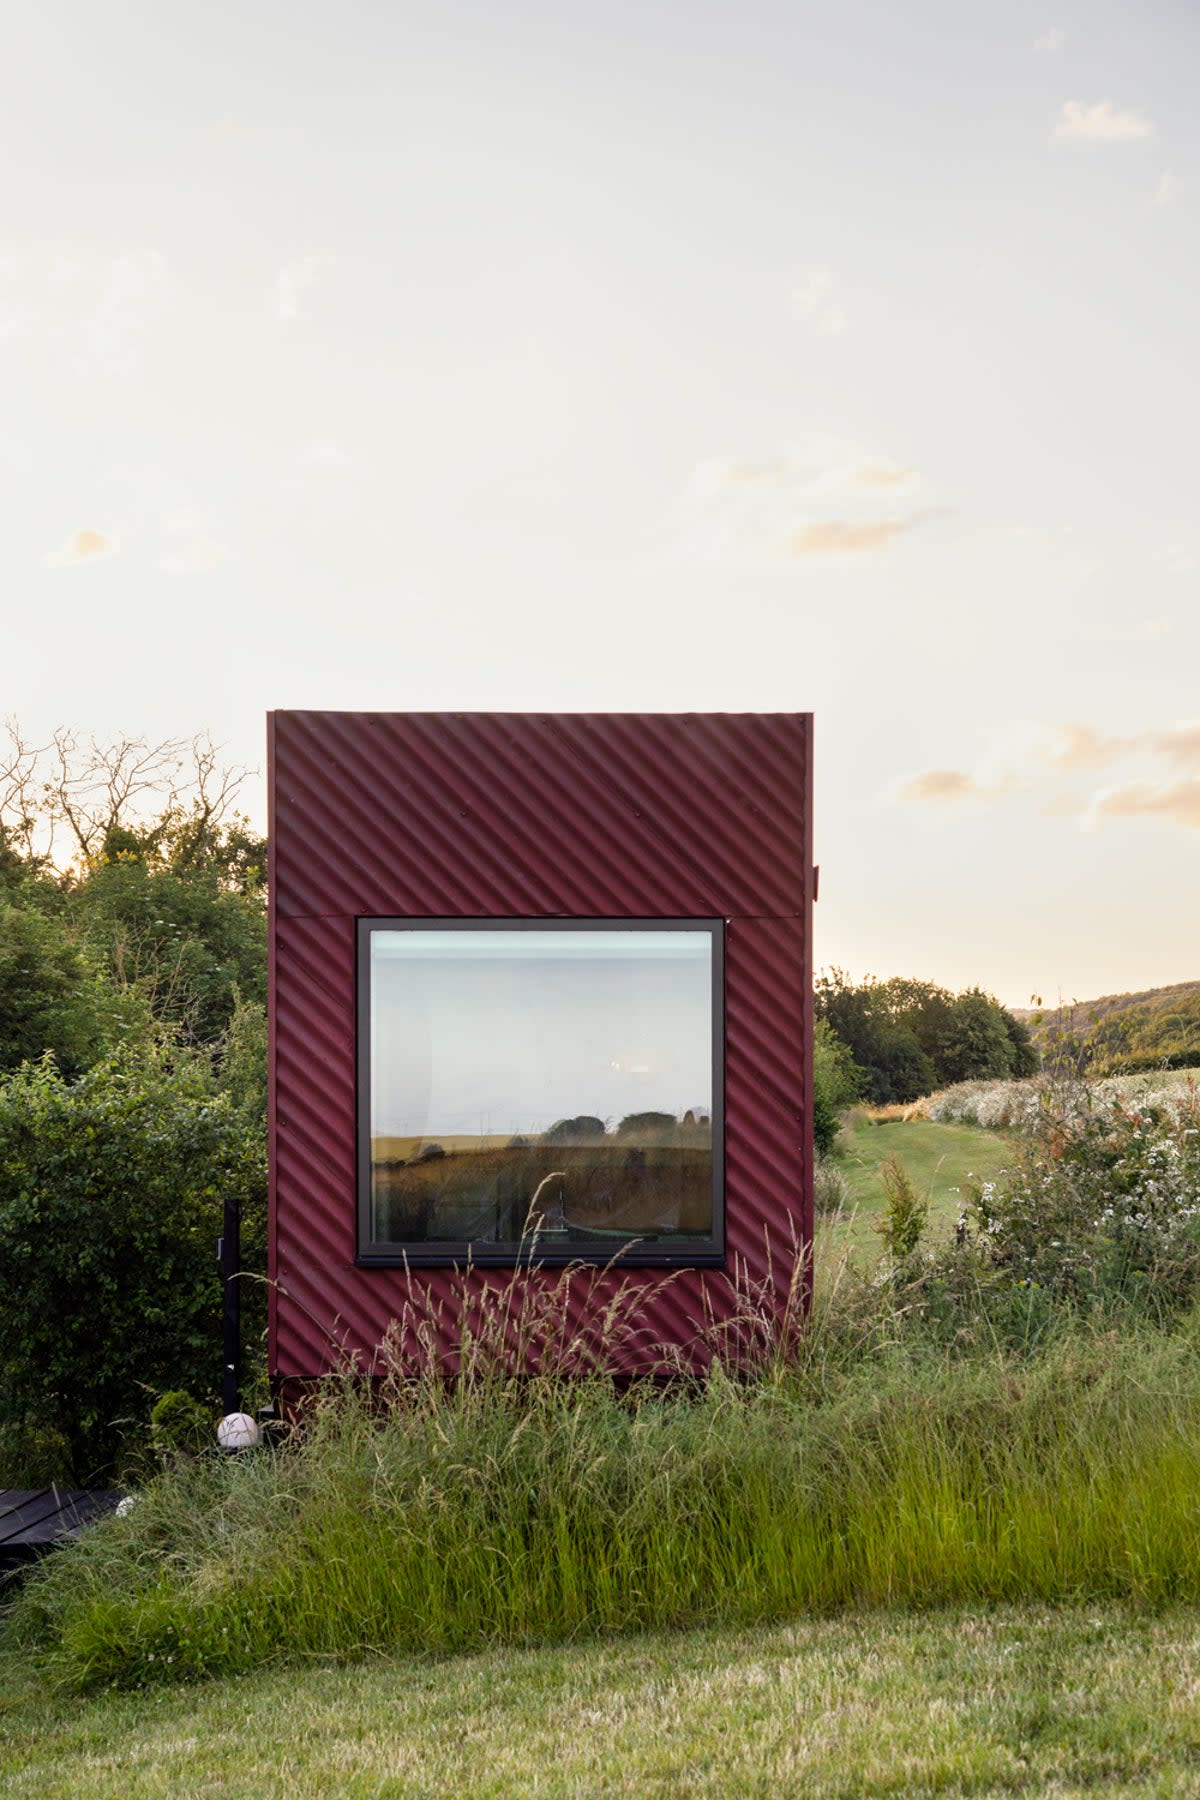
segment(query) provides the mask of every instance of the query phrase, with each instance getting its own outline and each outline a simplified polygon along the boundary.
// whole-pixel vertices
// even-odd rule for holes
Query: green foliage
[[[1200,1296],[1200,1089],[1188,1082],[1173,1101],[1108,1098],[1082,1084],[1049,1091],[1017,1165],[995,1180],[976,1185],[972,1208],[992,1262],[1011,1278],[1088,1308],[1120,1299],[1159,1314],[1173,1312]]]
[[[928,1219],[929,1199],[919,1193],[898,1154],[893,1152],[881,1164],[879,1173],[884,1199],[883,1210],[873,1226],[882,1239],[886,1250],[895,1261],[901,1262],[916,1252]]]
[[[876,1104],[905,1103],[945,1085],[976,1077],[1000,1077],[1033,1072],[1038,1060],[1027,1029],[991,997],[974,988],[956,996],[931,983],[908,979],[854,983],[846,973],[836,968],[819,976],[814,993],[817,1018],[827,1022],[849,1049],[860,1072],[862,1097]]]
[[[49,1059],[25,1065],[0,1085],[0,1412],[11,1424],[48,1417],[66,1441],[70,1461],[61,1474],[78,1483],[97,1480],[119,1457],[123,1433],[144,1419],[150,1395],[176,1386],[211,1392],[219,1378],[220,1286],[213,1254],[225,1194],[241,1200],[250,1242],[262,1243],[265,1183],[262,1136],[218,1088],[207,1057],[142,1046],[115,1053],[71,1084]]]
[[[115,994],[105,993],[87,959],[60,921],[28,907],[0,904],[0,1072],[16,1068],[24,1059],[37,1057],[49,1049],[68,1073],[78,1072],[95,1060],[112,1040]]]
[[[848,1046],[841,1041],[827,1020],[822,1018],[816,1021],[814,1031],[813,1075],[813,1121],[814,1143],[818,1157],[827,1157],[832,1151],[839,1127],[842,1112],[860,1096],[860,1077]]]
[[[223,886],[219,867],[154,869],[142,855],[120,852],[97,864],[71,887],[66,910],[77,932],[114,981],[144,994],[156,1017],[195,1043],[214,1044],[228,1028],[240,999],[266,1002],[266,916],[260,892],[243,893]]]
[[[199,1401],[185,1389],[172,1389],[159,1397],[150,1412],[150,1437],[153,1448],[161,1459],[168,1461],[180,1455],[193,1454],[212,1447],[215,1437],[215,1423],[212,1408]]]
[[[1006,1025],[1004,1011],[978,988],[959,995],[951,1004],[948,1017],[940,1034],[937,1049],[937,1073],[940,1086],[972,1079],[1007,1078],[1013,1073],[1014,1041]]]
[[[1080,1078],[1084,1073],[1099,1076],[1200,1066],[1200,987],[1192,982],[1143,995],[1111,996],[1096,1002],[1057,1007],[1056,1011],[1034,1014],[1032,1025],[1048,1066]]]

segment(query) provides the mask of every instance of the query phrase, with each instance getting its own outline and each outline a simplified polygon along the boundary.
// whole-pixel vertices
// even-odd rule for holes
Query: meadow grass
[[[331,1664],[263,1670],[193,1688],[100,1693],[86,1704],[51,1690],[20,1664],[0,1679],[0,1795],[19,1800],[177,1800],[180,1796],[258,1800],[445,1800],[449,1796],[550,1800],[622,1795],[641,1800],[873,1800],[883,1796],[1084,1797],[1193,1796],[1200,1784],[1200,1613],[1180,1607],[1153,1615],[1106,1603],[1084,1607],[1004,1606],[903,1614],[871,1611],[773,1626],[646,1634],[534,1649],[497,1648],[451,1658],[373,1656],[350,1666]]]
[[[948,1240],[966,1203],[967,1184],[972,1175],[982,1181],[993,1179],[1014,1160],[1015,1147],[1005,1135],[966,1124],[938,1124],[918,1116],[875,1119],[864,1108],[851,1111],[839,1135],[836,1157],[849,1189],[842,1215],[825,1234],[816,1269],[818,1281],[830,1280],[840,1261],[846,1257],[862,1271],[878,1263],[883,1248],[875,1225],[884,1208],[884,1190],[880,1170],[887,1157],[897,1154],[919,1193],[929,1196],[928,1240]]]
[[[1124,1599],[1150,1606],[1200,1601],[1200,1367],[1196,1330],[1066,1330],[1031,1357],[988,1346],[986,1317],[967,1351],[935,1351],[916,1315],[916,1289],[899,1302],[876,1288],[859,1315],[846,1306],[789,1360],[735,1381],[718,1366],[691,1388],[619,1391],[602,1378],[398,1387],[382,1411],[350,1384],[329,1392],[291,1448],[275,1455],[188,1461],[149,1487],[125,1519],[112,1519],[57,1555],[25,1585],[8,1627],[14,1641],[39,1647],[52,1678],[77,1688],[155,1683],[291,1662],[401,1651],[448,1653],[661,1628],[762,1623],[859,1607]]]

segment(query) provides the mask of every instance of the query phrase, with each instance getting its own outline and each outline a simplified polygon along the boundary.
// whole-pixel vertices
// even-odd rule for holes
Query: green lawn
[[[964,1185],[970,1175],[990,1179],[1013,1159],[1014,1149],[1008,1137],[970,1125],[934,1123],[926,1119],[875,1121],[854,1113],[840,1136],[837,1160],[850,1185],[850,1200],[843,1216],[821,1231],[818,1246],[818,1268],[829,1267],[847,1256],[860,1268],[878,1259],[882,1246],[873,1225],[884,1205],[878,1168],[889,1155],[898,1155],[918,1191],[930,1197],[928,1236],[931,1241],[944,1240],[952,1231],[964,1204]]]
[[[872,1796],[1127,1796],[1193,1796],[1200,1791],[1200,1613],[1179,1610],[1152,1618],[1111,1608],[869,1615],[748,1630],[659,1635],[546,1651],[501,1651],[444,1661],[378,1659],[357,1666],[281,1671],[134,1696],[108,1694],[85,1703],[54,1698],[13,1670],[0,1690],[0,1794],[39,1800],[310,1800],[447,1800],[602,1796],[862,1800]]]

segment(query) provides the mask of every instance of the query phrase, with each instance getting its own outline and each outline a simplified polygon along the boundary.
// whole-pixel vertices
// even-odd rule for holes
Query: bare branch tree
[[[34,746],[23,736],[15,719],[6,723],[7,744],[0,746],[0,821],[10,842],[30,856],[40,853],[61,873],[96,862],[114,832],[156,826],[163,839],[172,840],[183,861],[193,861],[218,827],[237,818],[235,802],[251,771],[243,765],[224,767],[210,733],[152,743],[144,736],[100,740],[61,726],[46,745]],[[65,839],[66,853],[57,853]]]
[[[6,743],[0,747],[0,826],[9,842],[31,859],[36,853],[35,839],[40,811],[39,763],[49,749],[48,745],[33,747],[24,736],[15,718],[9,717],[5,722]]]

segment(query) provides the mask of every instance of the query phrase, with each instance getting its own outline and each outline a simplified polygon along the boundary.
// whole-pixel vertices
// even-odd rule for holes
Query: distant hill
[[[1200,1065],[1200,979],[1139,992],[1109,995],[1056,1007],[1009,1009],[1028,1026],[1035,1043],[1043,1056],[1064,1038],[1093,1043],[1094,1065],[1097,1072]]]

